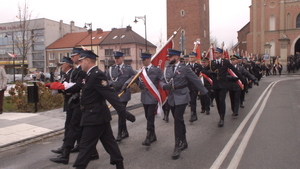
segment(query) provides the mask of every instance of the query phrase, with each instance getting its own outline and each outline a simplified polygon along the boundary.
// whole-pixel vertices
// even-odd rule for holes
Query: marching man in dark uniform
[[[191,82],[189,82],[188,85],[188,87],[190,91],[190,95],[191,101],[190,100],[191,113],[190,122],[194,122],[194,121],[198,120],[197,115],[196,106],[197,108],[197,103],[198,91],[196,86]],[[189,63],[187,65],[198,77],[200,73],[200,66],[197,62],[196,64],[196,59],[197,53],[193,52],[191,52],[189,56]]]
[[[213,82],[213,88],[218,111],[220,118],[218,125],[218,126],[223,128],[226,109],[226,104],[225,102],[226,96],[228,89],[228,84],[227,74],[229,69],[233,71],[238,77],[238,78],[242,80],[243,78],[242,76],[234,66],[227,60],[223,58],[221,58],[222,56],[223,50],[219,48],[218,47],[215,51],[215,57],[216,59],[211,61],[210,64],[210,68],[209,72],[211,75]]]
[[[206,113],[208,116],[210,113],[210,107],[211,103],[210,103],[214,96],[213,97],[212,84],[212,79],[207,75],[204,73],[203,72],[207,71],[209,69],[208,62],[209,64],[209,59],[205,58],[204,57],[201,61],[201,69],[200,78],[204,85],[204,86],[208,91],[207,95],[201,95],[200,97],[201,109],[201,113]]]
[[[244,90],[244,85],[239,85],[238,82],[239,79],[229,74],[227,75],[228,79],[228,87],[231,104],[231,108],[233,112],[232,116],[238,116],[240,101],[240,99],[241,91]],[[239,65],[238,66],[238,62],[239,56],[233,55],[230,58],[231,63],[240,73],[242,75],[248,78],[250,82],[253,81],[254,83],[255,84],[259,84],[256,82],[256,78],[251,74],[243,67]]]
[[[70,152],[79,152],[79,145],[82,133],[82,126],[80,126],[81,119],[82,115],[82,111],[80,108],[80,93],[82,88],[84,84],[82,82],[84,81],[86,74],[82,69],[79,63],[80,54],[83,49],[81,48],[73,48],[71,55],[71,59],[77,66],[72,72],[70,76],[70,81],[59,84],[63,88],[64,88],[65,92],[73,94],[68,103],[69,111],[71,111],[72,116],[70,120],[69,130],[64,140],[62,148],[56,150],[52,150],[52,152],[62,154],[55,158],[51,158],[50,161],[58,163],[68,164],[69,160]],[[90,155],[90,160],[99,159],[99,155],[95,147],[91,157]],[[76,141],[78,142],[74,149],[74,146]],[[49,89],[53,88],[52,84]],[[54,83],[58,84],[58,83],[59,82],[54,82]],[[55,87],[59,87],[58,85]]]
[[[198,92],[199,90],[202,96],[208,92],[203,85],[200,79],[192,72],[190,68],[180,63],[180,51],[172,49],[168,49],[169,65],[165,68],[164,72],[164,76],[161,80],[161,87],[165,90],[169,90],[168,99],[168,103],[171,107],[171,111],[174,118],[175,148],[172,157],[174,159],[178,159],[180,155],[181,150],[187,149],[188,145],[186,139],[186,129],[183,116],[185,109],[187,105],[190,100],[189,90],[187,86],[189,82],[193,83],[197,88]]]
[[[109,81],[109,85],[118,92],[121,92],[125,90],[124,94],[120,96],[120,100],[126,107],[128,102],[131,98],[131,92],[130,88],[126,89],[127,86],[130,82],[136,73],[132,68],[130,65],[128,65],[124,64],[123,59],[124,61],[124,56],[123,58],[124,53],[116,51],[114,52],[115,64],[116,65],[112,65],[107,72],[106,76],[107,76]],[[126,120],[120,116],[119,115],[118,126],[118,133],[116,139],[119,143],[122,139],[129,137],[129,134],[127,129]]]
[[[81,51],[81,64],[82,70],[86,72],[86,76],[83,87],[82,92],[80,106],[81,104],[82,113],[81,126],[83,126],[82,138],[80,142],[80,150],[74,165],[78,169],[82,169],[86,168],[90,160],[90,156],[91,156],[97,144],[98,140],[100,140],[105,149],[110,155],[110,163],[116,166],[117,169],[123,169],[123,158],[117,143],[113,135],[110,123],[111,119],[111,113],[106,103],[106,99],[114,107],[120,116],[132,122],[136,121],[134,115],[133,115],[126,111],[126,106],[120,102],[116,92],[109,87],[107,78],[103,72],[96,67],[96,60],[98,56],[91,51]]]
[[[160,101],[156,99],[159,95],[158,87],[160,79],[162,79],[162,73],[161,69],[151,64],[151,54],[147,53],[142,53],[141,56],[142,61],[144,68],[141,74],[141,78],[138,82],[138,86],[142,89],[141,94],[141,101],[143,105],[145,113],[145,117],[147,121],[147,133],[146,138],[144,142],[143,141],[141,145],[150,146],[152,142],[156,141],[155,126],[154,121],[155,123],[155,115],[157,112],[158,108],[159,107],[162,112],[162,108],[161,101],[159,105],[158,104],[159,102]]]

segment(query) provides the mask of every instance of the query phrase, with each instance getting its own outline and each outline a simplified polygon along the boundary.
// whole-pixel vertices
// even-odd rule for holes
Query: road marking
[[[256,102],[253,107],[241,123],[223,149],[220,153],[219,155],[210,168],[211,169],[219,169],[226,157],[231,149],[233,145],[236,141],[241,132],[253,114],[261,102],[262,99],[266,94],[268,90],[269,92],[268,94],[270,94],[272,90],[269,90],[272,86],[272,89],[275,85],[277,83],[284,80],[291,80],[300,79],[298,78],[286,78],[288,79],[283,79],[272,82],[264,91]],[[236,163],[232,162],[232,165],[238,165],[238,163]],[[259,110],[264,107],[261,106]],[[246,147],[246,143],[244,146]],[[233,160],[235,157],[234,155]],[[240,151],[239,153],[241,153]],[[241,159],[241,156],[240,157]]]

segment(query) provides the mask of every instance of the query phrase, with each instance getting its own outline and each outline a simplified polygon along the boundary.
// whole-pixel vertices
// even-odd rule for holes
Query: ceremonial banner
[[[8,52],[7,52],[9,56],[13,57],[11,58],[16,58],[18,56],[16,54],[12,54]]]
[[[243,90],[244,90],[244,86],[240,79],[238,81],[237,79],[237,83],[241,88]],[[230,69],[228,69],[228,72],[231,76],[236,77],[238,76]]]

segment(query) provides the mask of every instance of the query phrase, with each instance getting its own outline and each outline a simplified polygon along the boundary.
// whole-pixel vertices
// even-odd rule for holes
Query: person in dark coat
[[[242,76],[234,66],[227,60],[223,58],[221,58],[222,56],[223,50],[219,48],[216,48],[215,53],[215,59],[210,62],[208,74],[209,74],[213,81],[213,88],[218,111],[220,118],[220,119],[218,123],[219,128],[224,126],[224,121],[226,110],[226,101],[225,103],[226,96],[228,89],[228,81],[227,77],[228,71],[229,69],[233,71],[238,77],[238,78],[242,80],[243,78]]]
[[[115,165],[117,169],[124,169],[123,158],[117,143],[113,135],[112,129],[110,123],[111,119],[111,113],[106,102],[107,101],[115,108],[119,115],[128,120],[132,122],[136,121],[135,120],[135,116],[130,113],[126,111],[126,106],[122,103],[118,97],[118,93],[110,88],[106,75],[96,66],[96,59],[98,56],[89,50],[82,50],[81,53],[81,66],[83,71],[86,72],[85,83],[82,89],[81,101],[80,104],[82,110],[82,114],[81,125],[83,128],[82,135],[80,143],[80,150],[76,160],[73,166],[79,169],[83,169],[86,168],[90,160],[90,157],[96,147],[98,140],[100,140],[104,148],[110,156],[110,164]]]
[[[175,147],[173,152],[172,159],[178,159],[180,155],[181,150],[185,150],[188,146],[186,138],[186,129],[183,116],[186,107],[190,100],[190,96],[188,86],[188,82],[192,83],[196,86],[198,91],[204,96],[207,92],[206,88],[202,84],[198,76],[193,73],[191,69],[184,64],[180,63],[180,51],[172,49],[168,49],[168,54],[167,56],[169,60],[169,65],[165,68],[163,77],[160,84],[163,89],[169,91],[168,96],[168,104],[170,105],[172,114],[174,118]]]

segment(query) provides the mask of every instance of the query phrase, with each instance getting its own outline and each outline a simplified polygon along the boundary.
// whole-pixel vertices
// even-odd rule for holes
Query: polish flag
[[[81,45],[81,47],[83,50],[87,50],[89,49]]]
[[[194,44],[194,52],[198,54],[197,55],[196,60],[199,61],[202,59],[200,51],[200,39],[197,39],[196,43],[195,41]]]
[[[7,52],[9,56],[13,57],[11,58],[16,58],[18,56],[16,54],[12,54],[8,52]]]
[[[208,60],[212,60],[215,59],[214,54],[214,48],[211,44],[211,46],[208,52],[207,52],[205,57],[208,58],[210,59]]]

